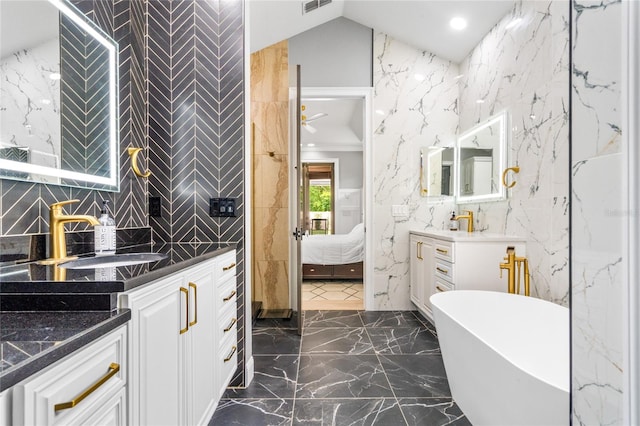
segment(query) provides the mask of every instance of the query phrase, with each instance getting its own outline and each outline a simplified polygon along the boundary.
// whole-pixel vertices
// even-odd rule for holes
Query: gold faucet
[[[500,264],[500,278],[502,278],[502,270],[508,270],[508,292],[514,294],[520,294],[521,270],[522,265],[524,264],[524,292],[525,296],[530,296],[530,277],[527,257],[517,257],[515,253],[515,249],[512,245],[507,248],[507,257],[504,258],[505,262]],[[516,286],[516,264],[517,266],[517,289]]]
[[[466,210],[467,214],[465,215],[459,215],[455,217],[455,220],[463,219],[467,219],[467,232],[472,233],[470,232],[474,232],[473,223],[474,219],[473,218],[473,211],[469,210]]]
[[[66,242],[64,224],[72,222],[86,222],[94,226],[99,225],[99,221],[96,217],[89,215],[65,215],[62,209],[63,205],[80,202],[76,199],[55,203],[50,205],[50,263],[56,263],[62,260],[67,259]]]

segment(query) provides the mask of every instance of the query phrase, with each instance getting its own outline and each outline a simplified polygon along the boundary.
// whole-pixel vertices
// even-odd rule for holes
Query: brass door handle
[[[438,253],[447,254],[448,252],[448,250],[445,250],[440,248],[436,248],[436,251],[440,252]]]
[[[223,330],[224,332],[225,333],[231,330],[233,327],[237,322],[237,318],[233,318],[231,322],[228,327],[227,327]]]
[[[194,289],[194,321],[192,322],[188,322],[190,327],[196,324],[197,324],[198,308],[197,287],[196,283],[189,282],[189,287]]]
[[[186,298],[186,327],[182,329],[180,329],[180,334],[182,334],[186,333],[189,329],[189,290],[183,287],[180,287],[180,291],[185,294]]]
[[[224,360],[225,363],[231,360],[237,349],[236,345],[232,346],[232,350],[231,352]]]
[[[235,290],[233,290],[227,297],[223,298],[223,302],[226,302],[230,300],[237,294]]]
[[[235,267],[236,265],[235,261],[234,263],[231,264],[227,266],[222,268],[224,270],[222,271],[227,271]]]
[[[57,404],[56,403],[54,407],[54,411],[58,411],[75,407],[78,404],[101,386],[112,377],[117,374],[120,370],[120,365],[116,363],[111,363],[109,367],[109,371],[105,375],[92,385],[71,401]]]
[[[436,267],[436,270],[443,274],[448,275],[448,270],[445,270],[438,267]]]

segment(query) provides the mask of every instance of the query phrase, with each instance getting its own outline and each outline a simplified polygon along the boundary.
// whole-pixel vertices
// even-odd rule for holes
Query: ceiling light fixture
[[[461,17],[453,17],[450,21],[449,23],[451,28],[452,28],[459,31],[465,29],[467,26],[467,21],[465,18]]]
[[[522,20],[522,18],[514,18],[510,23],[506,25],[505,29],[511,29],[517,26]]]

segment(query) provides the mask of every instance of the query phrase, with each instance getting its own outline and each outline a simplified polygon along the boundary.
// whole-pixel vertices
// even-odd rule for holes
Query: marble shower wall
[[[461,64],[460,99],[460,130],[464,131],[505,109],[510,113],[512,130],[508,164],[520,166],[520,173],[512,177],[517,183],[509,192],[507,201],[459,206],[474,211],[478,230],[516,235],[527,238],[527,255],[530,264],[532,295],[563,305],[568,306],[569,282],[568,254],[569,246],[569,153],[568,120],[569,72],[568,62],[569,32],[569,3],[565,1],[522,1],[494,28]]]
[[[572,267],[572,377],[573,425],[607,424],[624,424],[623,410],[624,394],[624,327],[625,261],[623,249],[625,242],[623,227],[629,212],[625,210],[624,157],[621,92],[622,76],[622,50],[620,44],[624,5],[619,1],[574,1],[572,13],[573,34],[572,49],[572,165],[571,259]]]
[[[289,265],[288,228],[289,214],[288,203],[289,183],[288,122],[289,124],[288,43],[286,40],[251,54],[251,109],[253,140],[253,209],[252,213],[254,234],[253,239],[253,260],[254,300],[262,302],[262,308],[266,310],[285,309],[289,307],[289,294],[288,277]]]
[[[478,230],[519,235],[527,238],[527,253],[531,266],[533,295],[564,305],[568,304],[569,285],[568,264],[568,200],[569,196],[568,89],[569,2],[524,1],[516,4],[511,12],[500,21],[460,65],[454,64],[396,41],[383,34],[376,34],[374,41],[374,109],[385,115],[374,114],[374,214],[376,251],[374,277],[376,309],[411,309],[409,298],[409,257],[408,230],[432,227],[443,229],[452,209],[470,209],[474,211]],[[520,165],[521,171],[507,201],[455,206],[451,201],[432,203],[418,195],[419,148],[423,146],[441,146],[454,142],[456,134],[505,109],[510,112],[513,130],[509,164]],[[408,205],[408,217],[391,217],[391,207],[395,204]],[[521,19],[515,27],[506,28],[516,17]]]
[[[458,125],[458,65],[427,52],[419,51],[382,33],[376,33],[374,37],[374,56],[373,60],[374,90],[373,146],[374,206],[373,214],[375,251],[374,258],[374,310],[398,310],[413,309],[409,296],[409,229],[442,228],[454,205],[452,201],[429,204],[419,194],[419,151],[422,146],[445,146],[454,143]],[[407,216],[391,217],[392,205],[408,205]]]

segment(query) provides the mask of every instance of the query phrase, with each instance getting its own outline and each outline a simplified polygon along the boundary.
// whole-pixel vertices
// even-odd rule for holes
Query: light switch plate
[[[395,217],[408,217],[409,215],[409,209],[407,205],[392,205],[392,216]]]

